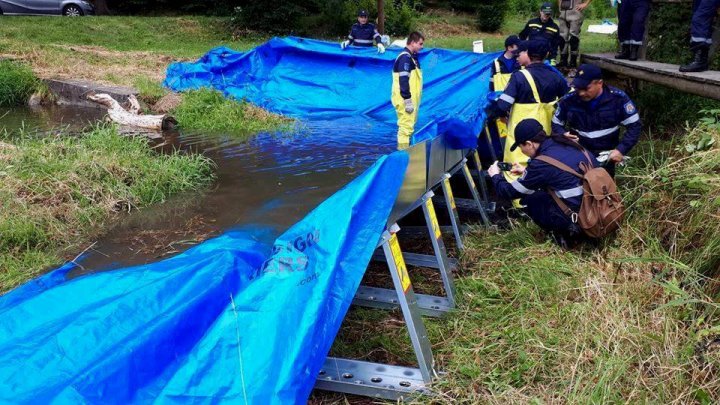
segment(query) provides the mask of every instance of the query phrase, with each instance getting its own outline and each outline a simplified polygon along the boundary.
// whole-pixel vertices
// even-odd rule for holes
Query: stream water
[[[325,199],[368,167],[381,155],[393,151],[395,128],[350,118],[345,120],[302,122],[297,125],[297,130],[286,133],[261,133],[244,140],[236,135],[183,131],[165,131],[162,138],[153,141],[156,149],[168,152],[179,149],[205,154],[216,163],[217,181],[203,193],[188,193],[176,196],[164,203],[127,214],[119,214],[107,231],[88,251],[81,263],[83,273],[151,262],[181,251],[200,241],[229,229],[241,227],[257,227],[268,231],[260,232],[269,242]],[[65,106],[54,106],[40,109],[20,108],[0,113],[0,131],[21,128],[31,131],[54,131],[62,128],[77,131],[102,118],[104,113],[96,109]],[[387,133],[382,143],[378,144],[378,133]]]

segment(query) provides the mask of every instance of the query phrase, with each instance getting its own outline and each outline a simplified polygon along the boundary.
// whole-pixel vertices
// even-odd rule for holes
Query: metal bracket
[[[431,347],[421,315],[418,299],[413,290],[412,285],[396,235],[385,231],[382,236],[381,243],[393,282],[395,304],[401,308],[418,364],[418,368],[393,366],[356,360],[328,357],[316,381],[316,388],[326,390],[395,400],[431,393],[427,387],[437,375]]]
[[[482,221],[485,226],[490,226],[490,222],[486,212],[485,207],[482,202],[479,193],[469,169],[467,165],[467,159],[465,158],[461,163],[462,167],[462,171],[469,189],[470,189],[472,196],[475,201],[477,208],[481,216]]]

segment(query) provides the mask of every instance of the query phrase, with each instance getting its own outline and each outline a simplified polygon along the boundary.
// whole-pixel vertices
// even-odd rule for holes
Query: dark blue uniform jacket
[[[561,40],[558,25],[550,17],[544,24],[538,16],[536,18],[529,20],[524,28],[519,35],[520,39],[525,40],[543,40],[547,42],[550,53],[548,58],[555,59]]]
[[[398,73],[399,77],[400,92],[403,99],[411,99],[411,94],[409,84],[409,78],[410,74],[416,67],[420,69],[419,61],[416,53],[414,56],[408,48],[404,48],[404,49],[394,62],[393,72]]]
[[[639,140],[642,126],[636,107],[626,94],[620,90],[609,86],[604,86],[602,94],[595,99],[588,102],[583,101],[574,91],[559,101],[552,122],[554,133],[565,133],[567,128],[576,131],[579,135],[581,145],[596,155],[603,151],[617,149],[624,155],[628,153]],[[627,128],[624,135],[620,141],[620,126]]]
[[[526,67],[534,79],[540,98],[540,102],[547,103],[552,102],[566,94],[569,89],[566,81],[557,70],[543,63],[533,63]],[[514,103],[536,103],[530,85],[524,75],[519,71],[513,73],[507,86],[497,103],[498,108],[507,114]]]
[[[352,25],[350,35],[349,33],[348,39],[352,45],[359,46],[373,46],[373,40],[377,43],[381,43],[381,36],[377,30],[374,24],[370,23],[362,25],[360,23],[356,23]]]
[[[522,177],[512,182],[507,182],[503,175],[499,173],[491,178],[498,196],[510,200],[530,195],[538,191],[546,191],[551,188],[575,213],[579,209],[583,193],[581,180],[577,177],[560,169],[539,160],[531,159]],[[538,155],[544,155],[554,158],[580,172],[579,166],[581,162],[589,162],[583,152],[571,146],[565,145],[548,138],[539,146]],[[554,201],[548,200],[551,204],[556,205]],[[594,161],[589,164],[595,165]]]

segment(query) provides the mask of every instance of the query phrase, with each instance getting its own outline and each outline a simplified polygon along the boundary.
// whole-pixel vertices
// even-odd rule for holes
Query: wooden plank
[[[603,69],[633,78],[658,84],[676,89],[680,91],[705,97],[720,100],[720,71],[709,71],[697,73],[685,73],[679,72],[678,65],[648,61],[638,61],[618,60],[611,54],[582,54],[583,63],[592,63]]]

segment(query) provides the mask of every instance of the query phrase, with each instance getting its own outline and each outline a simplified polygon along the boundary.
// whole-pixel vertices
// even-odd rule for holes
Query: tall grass
[[[0,204],[3,208],[0,212],[0,293],[30,278],[49,265],[59,263],[64,251],[69,251],[101,232],[103,223],[116,212],[127,211],[162,202],[172,194],[202,187],[213,179],[212,162],[200,155],[188,155],[180,153],[161,155],[152,151],[144,139],[119,136],[114,127],[100,127],[76,137],[62,134],[44,138],[4,133],[0,138]]]
[[[40,82],[30,68],[22,64],[8,60],[0,60],[0,106],[9,106],[22,104],[28,101],[29,97],[40,87]]]
[[[279,115],[271,113],[261,108],[246,102],[240,102],[224,97],[219,91],[203,88],[203,89],[191,91],[184,93],[182,102],[173,112],[181,127],[186,128],[229,132],[248,135],[260,131],[270,131],[283,129],[289,126],[291,121]]]

